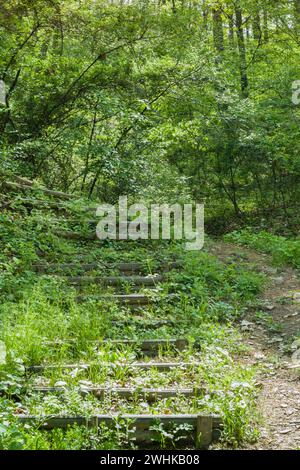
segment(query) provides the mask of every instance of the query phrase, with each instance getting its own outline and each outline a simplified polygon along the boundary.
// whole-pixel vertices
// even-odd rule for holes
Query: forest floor
[[[208,413],[221,417],[223,428],[222,439],[210,448],[277,449],[300,449],[300,272],[288,267],[275,267],[270,256],[248,248],[219,240],[208,240],[203,252],[186,252],[181,244],[166,243],[149,245],[134,242],[98,244],[93,229],[95,220],[89,220],[94,210],[83,201],[54,205],[47,195],[44,200],[15,199],[13,208],[2,220],[5,247],[2,265],[9,268],[2,277],[7,299],[0,305],[0,316],[3,320],[2,342],[5,346],[5,362],[0,380],[0,421],[6,422],[4,448],[15,447],[14,429],[17,429],[19,444],[23,449],[77,449],[130,448],[136,444],[127,433],[127,420],[123,422],[124,430],[98,434],[98,429],[73,428],[61,433],[43,433],[39,425],[48,417],[101,416],[109,411],[114,417],[123,415],[180,416],[183,421],[191,414]],[[161,427],[154,430],[158,446],[177,445],[179,433],[185,429],[174,427],[164,441],[165,430]],[[167,391],[166,397],[157,395],[154,400],[147,400],[139,391]],[[141,344],[155,341],[166,343],[148,354]],[[182,351],[167,344],[172,339],[183,338],[186,342]],[[37,424],[28,429],[19,420],[34,416]],[[105,392],[98,397],[91,393],[95,388]],[[130,308],[129,301],[135,300],[137,308]],[[129,397],[118,392],[122,389],[130,392]],[[277,248],[278,253],[285,252],[285,246]],[[193,389],[202,390],[195,398]],[[61,430],[59,419],[55,431]]]
[[[258,301],[258,305],[249,308],[240,325],[249,349],[243,360],[247,364],[259,364],[258,384],[260,391],[258,399],[258,411],[261,418],[259,427],[260,437],[256,443],[247,447],[255,450],[272,449],[300,449],[300,383],[298,370],[295,364],[300,362],[300,340],[294,342],[295,336],[300,334],[300,281],[295,270],[291,268],[274,268],[268,256],[250,249],[219,241],[212,244],[210,252],[225,263],[234,262],[251,270],[265,274],[267,278],[267,285]]]

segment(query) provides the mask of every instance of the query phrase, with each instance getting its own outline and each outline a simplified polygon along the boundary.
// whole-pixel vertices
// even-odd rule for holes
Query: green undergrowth
[[[242,230],[233,232],[225,236],[225,240],[238,244],[247,246],[268,254],[271,255],[274,265],[281,267],[281,266],[290,265],[297,269],[300,268],[300,239],[289,239],[283,236],[275,235],[269,232],[265,231],[254,232],[251,228]]]
[[[1,256],[2,269],[1,274],[2,299],[0,307],[1,334],[0,340],[5,346],[6,358],[1,367],[0,404],[0,448],[45,449],[100,449],[135,447],[135,442],[127,422],[119,424],[113,429],[89,430],[78,427],[44,433],[39,426],[19,425],[17,415],[34,415],[40,417],[40,425],[51,415],[86,416],[111,413],[117,416],[124,414],[157,414],[213,412],[221,416],[224,424],[222,440],[224,446],[236,446],[256,438],[255,421],[255,369],[242,363],[242,355],[246,351],[241,337],[234,323],[256,299],[263,285],[264,278],[235,264],[225,265],[204,250],[197,252],[187,252],[180,243],[154,242],[123,243],[63,240],[51,232],[51,215],[42,211],[3,213],[1,221],[1,233],[4,246]],[[159,263],[174,260],[182,262],[182,268],[164,273],[164,283],[155,283],[153,289],[137,288],[128,282],[119,287],[124,293],[143,292],[152,298],[152,305],[135,312],[110,300],[88,300],[81,303],[77,302],[78,289],[69,285],[64,277],[32,272],[32,264],[42,260],[50,263],[97,262],[98,268],[84,275],[91,276],[117,275],[117,262],[138,261],[143,265],[142,274],[159,274]],[[180,395],[148,403],[137,393],[140,388],[188,388],[200,388],[199,396],[187,398]],[[138,341],[143,339],[176,338],[188,338],[187,350],[178,351],[170,346],[160,349],[155,357],[144,356]],[[101,401],[88,392],[88,388],[95,387],[129,387],[137,391],[130,401],[108,394]],[[159,447],[176,447],[178,430],[173,430],[166,441],[164,431],[157,425]],[[80,292],[89,295],[113,293],[113,288],[108,289],[96,284],[82,288]],[[138,344],[132,346],[101,343],[102,339],[136,339]],[[167,372],[162,372],[155,368],[155,362],[176,362],[179,366]],[[33,373],[28,370],[29,366],[54,364],[58,367]],[[139,370],[132,365],[136,361],[153,362],[151,370]],[[37,393],[36,388],[41,387],[59,387],[58,391],[43,394]],[[77,275],[79,269],[69,270],[58,274]],[[77,364],[73,370],[64,369],[62,364]],[[188,368],[179,365],[185,362],[191,363]]]

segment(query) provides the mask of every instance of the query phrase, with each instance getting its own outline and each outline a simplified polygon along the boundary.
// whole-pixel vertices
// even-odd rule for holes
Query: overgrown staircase
[[[175,269],[180,269],[182,263],[172,260],[162,261],[154,273],[148,274],[144,263],[140,261],[124,261],[111,264],[102,260],[90,262],[85,251],[79,255],[83,245],[101,244],[91,228],[95,222],[91,217],[95,208],[95,204],[88,204],[81,212],[79,222],[76,213],[66,205],[66,201],[76,201],[76,196],[43,188],[24,178],[16,177],[11,181],[5,181],[4,185],[11,198],[12,193],[18,196],[19,204],[29,209],[36,208],[45,211],[55,211],[56,224],[53,230],[58,237],[63,237],[75,246],[77,261],[72,260],[59,263],[48,262],[40,252],[40,260],[32,266],[32,270],[40,275],[56,276],[74,287],[78,292],[76,297],[78,302],[85,302],[87,310],[91,301],[121,304],[126,310],[126,319],[122,321],[115,319],[122,333],[122,326],[139,321],[150,331],[154,331],[164,325],[172,325],[177,319],[172,320],[172,315],[166,319],[149,320],[146,315],[149,308],[153,311],[159,303],[176,302],[176,293],[167,294],[158,300],[153,288],[162,285],[169,271]],[[106,415],[82,416],[54,416],[44,417],[41,428],[46,430],[56,428],[66,429],[69,425],[96,426],[105,425],[113,429],[117,419],[128,420],[135,430],[134,434],[135,442],[139,445],[152,445],[155,432],[153,425],[154,421],[167,428],[171,425],[183,428],[182,439],[177,443],[188,447],[192,444],[200,448],[206,448],[220,435],[221,421],[218,416],[203,414],[146,414],[142,412],[136,415],[123,413],[121,416],[108,409]],[[41,374],[47,370],[69,371],[76,370],[102,369],[108,373],[111,368],[121,367],[128,371],[128,376],[135,370],[167,374],[173,370],[188,370],[189,375],[197,374],[198,362],[193,360],[182,360],[179,355],[188,348],[198,348],[202,346],[195,343],[192,346],[187,338],[166,338],[162,337],[144,340],[129,339],[121,334],[118,338],[101,340],[93,342],[93,347],[119,348],[134,347],[140,359],[125,363],[101,361],[92,364],[88,363],[60,364],[46,363],[30,365],[25,369],[28,379],[34,374]],[[178,396],[184,399],[195,399],[208,393],[207,388],[185,386],[152,388],[143,386],[139,387],[97,386],[88,386],[82,388],[80,392],[82,396],[92,395],[102,401],[112,396],[126,400],[138,399],[148,403],[152,403]],[[29,385],[26,392],[44,395],[55,394],[63,397],[65,386],[33,386]],[[41,418],[37,416],[20,415],[18,419],[23,423],[40,423]],[[85,231],[57,229],[57,225],[72,225],[78,227],[78,223],[84,223]],[[98,294],[92,289],[96,286],[101,286],[101,290],[109,288],[107,292]],[[175,357],[171,363],[167,354],[171,351]],[[76,337],[65,341],[76,343]],[[48,346],[55,347],[53,343]],[[38,198],[39,193],[43,198]]]

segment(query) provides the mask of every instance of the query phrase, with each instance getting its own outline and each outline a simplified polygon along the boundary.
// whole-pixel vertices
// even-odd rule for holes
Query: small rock
[[[265,306],[266,309],[270,311],[271,311],[275,309],[275,306],[270,304],[269,304]]]
[[[81,380],[80,379],[79,384],[81,387],[85,387],[89,388],[93,386],[93,383],[91,381],[85,380]]]
[[[265,267],[263,271],[266,273],[270,274],[274,274],[274,275],[278,273],[278,272],[277,268],[267,267]]]
[[[257,352],[254,354],[254,358],[257,359],[265,359],[265,355],[263,353]]]
[[[299,363],[300,361],[300,349],[297,350],[292,354],[291,359],[292,357],[292,362],[295,363]]]
[[[294,317],[298,315],[298,312],[293,312],[295,313],[290,313],[284,316],[284,318],[289,318]]]
[[[250,322],[246,320],[242,320],[241,323],[241,327],[242,331],[247,331],[251,330],[254,326],[254,323]]]
[[[277,432],[280,434],[286,434],[293,431],[293,428],[288,428],[290,429],[284,429],[280,431]]]
[[[291,345],[291,350],[294,351],[300,348],[300,338],[297,338],[296,341],[295,339]]]
[[[300,362],[290,365],[287,366],[288,369],[300,369]]]
[[[53,385],[56,387],[63,387],[67,386],[67,383],[64,381],[58,381]]]
[[[273,338],[269,340],[268,339],[268,344],[272,344],[282,342],[283,340],[283,338],[278,336]]]

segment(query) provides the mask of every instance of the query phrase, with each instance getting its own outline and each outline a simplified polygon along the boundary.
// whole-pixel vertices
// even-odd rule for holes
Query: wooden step
[[[180,338],[178,339],[155,339],[137,340],[133,339],[117,340],[113,340],[109,339],[105,340],[97,341],[97,344],[102,345],[112,345],[139,346],[142,351],[156,351],[162,348],[173,347],[179,350],[183,350],[187,348],[188,344],[188,340],[184,338]]]
[[[144,355],[154,357],[162,350],[171,349],[177,351],[182,351],[188,348],[189,341],[183,338],[181,339],[166,339],[136,340],[112,340],[94,341],[92,342],[95,346],[100,347],[104,345],[109,346],[121,346],[136,347],[138,352],[140,352]]]
[[[156,286],[157,284],[162,282],[164,278],[160,274],[155,276],[110,276],[102,277],[94,276],[96,277],[74,276],[67,276],[63,278],[72,285],[79,286],[97,284],[108,286],[119,286],[125,284],[131,284],[137,286]]]
[[[119,303],[123,305],[133,306],[145,306],[153,304],[160,301],[160,299],[155,299],[147,295],[134,293],[136,294],[126,294],[104,295],[93,295],[83,294],[76,297],[77,302],[83,302],[91,300],[94,301],[99,301],[114,302]],[[175,294],[170,294],[165,296],[163,300],[166,301],[176,298]]]
[[[96,227],[95,226],[95,230],[88,233],[77,232],[70,230],[53,230],[53,233],[57,236],[68,240],[89,241],[97,240],[102,242],[109,241],[113,241],[125,243],[131,243],[129,242],[140,243],[147,242],[147,240],[138,239],[136,240],[127,240],[119,239],[117,236],[116,239],[108,240],[110,239],[104,240],[100,240],[97,235],[96,231]],[[163,241],[168,242],[168,239]]]
[[[197,368],[201,366],[201,362],[174,362],[170,363],[164,362],[148,362],[118,363],[102,362],[104,363],[92,364],[86,364],[82,363],[76,364],[48,364],[28,366],[26,369],[27,372],[35,373],[52,370],[72,370],[76,369],[89,370],[92,368],[113,368],[117,366],[135,369],[147,370],[156,369],[159,371],[169,371],[173,369]]]
[[[100,242],[106,242],[104,241],[112,242],[116,242],[129,243],[133,242],[142,244],[151,241],[151,239],[141,239],[133,240],[129,239],[125,240],[117,237],[114,239],[110,239],[100,240],[97,235],[95,226],[95,230],[88,233],[77,232],[70,230],[53,230],[53,233],[58,237],[70,240],[86,241],[90,241],[97,240]],[[171,243],[173,239],[164,239],[163,242],[166,243]]]
[[[72,232],[78,228],[83,228],[97,231],[95,230],[99,222],[100,218],[98,220],[90,218],[92,214],[92,211],[96,213],[96,208],[91,208],[87,213],[79,214],[77,219],[71,218],[71,215],[66,216],[62,217],[52,217],[49,224],[55,227],[60,227],[64,226],[66,231],[70,231]],[[85,215],[86,218],[82,217]]]
[[[165,326],[169,327],[173,327],[177,325],[179,321],[169,320],[160,320],[148,321],[146,320],[142,317],[136,317],[135,315],[135,318],[130,318],[126,320],[121,320],[113,319],[111,323],[112,323],[113,326],[118,327],[118,326],[123,327],[133,325],[140,325],[141,328],[150,329],[157,329]]]
[[[100,240],[97,235],[96,231],[96,227],[95,226],[95,230],[88,233],[78,232],[77,232],[70,230],[53,230],[53,233],[57,236],[68,240],[89,241],[97,240],[102,242],[106,240]],[[106,241],[110,241],[127,242],[131,240],[119,240],[117,237],[115,240],[108,240]],[[140,242],[144,240],[136,240],[136,241]]]
[[[64,217],[59,217],[61,218],[53,217],[52,216],[50,223],[54,225],[60,226],[65,225],[69,225],[73,226],[95,228],[95,231],[99,220],[95,219],[86,218],[86,219],[82,218],[78,218],[76,219],[69,217],[71,216],[66,216]],[[95,207],[92,209],[96,211]]]
[[[25,206],[25,207],[38,208],[47,210],[48,209],[52,209],[56,211],[61,211],[65,213],[72,213],[74,212],[86,214],[87,213],[93,213],[97,210],[95,207],[91,207],[69,208],[65,204],[48,200],[45,200],[36,198],[32,199],[33,198],[18,197],[17,202]]]
[[[19,198],[15,201],[27,207],[37,208],[42,209],[52,209],[58,211],[67,211],[66,207],[62,204],[57,203],[40,199]]]
[[[75,232],[66,230],[53,230],[54,235],[58,236],[58,237],[70,240],[83,240],[87,241],[98,240],[97,234],[96,233],[96,229],[94,232],[86,233]]]
[[[52,218],[51,221],[53,224],[57,224],[61,225],[63,223],[68,225],[72,227],[77,226],[94,228],[96,231],[96,228],[98,224],[101,219],[101,217],[97,218],[77,218],[65,217],[64,219],[58,218]],[[146,228],[150,230],[151,228],[151,220],[149,220],[146,225]],[[128,224],[135,219],[133,217],[130,218],[129,215],[127,221]],[[117,216],[116,221],[117,226],[119,226],[120,222]],[[94,213],[96,213],[97,208],[93,208]],[[89,217],[92,217],[91,213]]]
[[[162,415],[134,415],[130,414],[118,415],[98,415],[86,417],[87,416],[45,416],[41,417],[37,416],[21,415],[17,418],[20,424],[25,425],[32,425],[39,424],[39,429],[48,430],[60,428],[63,429],[76,425],[91,428],[105,425],[110,428],[114,428],[119,421],[128,422],[133,431],[132,436],[138,444],[155,444],[157,449],[157,433],[153,428],[153,424],[160,424],[166,430],[175,428],[179,429],[179,425],[184,428],[180,433],[183,442],[193,442],[196,448],[208,448],[210,444],[220,438],[222,427],[222,422],[220,417],[216,415],[202,413],[204,414]],[[177,436],[177,444],[180,444]]]
[[[82,272],[86,272],[96,270],[101,270],[106,269],[117,270],[124,273],[131,272],[143,272],[149,269],[145,263],[137,262],[111,263],[96,262],[86,263],[73,263],[35,263],[32,267],[33,270],[39,273],[60,273],[67,270],[73,271],[77,270]],[[161,271],[166,272],[173,269],[178,269],[182,267],[182,263],[178,262],[167,262],[165,263],[161,263],[156,270],[158,269]]]
[[[33,270],[40,273],[60,273],[67,270],[79,270],[83,272],[86,272],[94,270],[99,270],[108,269],[117,270],[121,272],[138,272],[143,269],[144,266],[140,263],[113,263],[111,264],[99,262],[83,263],[73,263],[51,263],[47,264],[43,263],[37,263],[32,266]]]
[[[82,387],[79,391],[80,395],[84,396],[90,394],[96,397],[97,399],[102,400],[110,396],[117,396],[117,397],[130,400],[138,398],[151,403],[163,399],[181,396],[187,398],[198,397],[209,392],[204,387],[200,388],[186,388],[184,389],[180,388],[166,389],[158,388],[160,389],[142,388],[126,388],[114,387],[110,388],[104,387]],[[31,387],[28,391],[45,395],[55,393],[65,393],[68,389],[64,387]]]
[[[122,346],[136,347],[145,355],[149,355],[151,356],[158,353],[162,349],[172,348],[178,351],[184,351],[188,346],[188,340],[184,338],[177,339],[156,339],[136,340],[134,339],[116,340],[109,339],[105,340],[91,340],[87,342],[96,347],[107,346],[113,346],[111,347]],[[43,344],[51,347],[55,347],[65,345],[76,345],[77,341],[74,337],[66,340],[46,341]]]
[[[23,191],[32,191],[41,192],[49,196],[59,199],[68,200],[75,199],[76,195],[69,194],[58,191],[54,191],[46,188],[33,186],[33,182],[31,185],[27,184],[14,182],[10,181],[5,181],[4,184],[5,187],[10,190]]]
[[[33,181],[30,180],[26,178],[15,175],[14,174],[13,178],[15,181],[16,182],[23,185],[32,186],[34,184]]]

